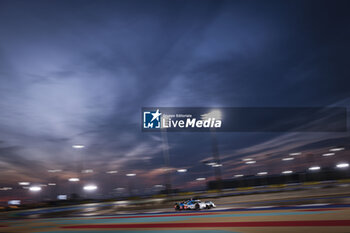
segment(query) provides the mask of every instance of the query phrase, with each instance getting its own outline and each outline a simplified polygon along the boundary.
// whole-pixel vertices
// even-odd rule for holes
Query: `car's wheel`
[[[213,205],[210,205],[210,208],[213,208]]]
[[[199,204],[196,204],[195,206],[195,210],[199,210],[200,208]]]

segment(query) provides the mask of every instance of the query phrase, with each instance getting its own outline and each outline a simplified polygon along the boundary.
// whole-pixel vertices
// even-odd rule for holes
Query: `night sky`
[[[162,138],[160,133],[141,133],[140,108],[150,106],[173,107],[311,107],[336,106],[347,107],[350,102],[350,58],[350,26],[349,1],[208,1],[201,0],[171,1],[96,1],[20,1],[0,0],[0,186],[13,186],[21,180],[44,184],[52,181],[52,174],[48,174],[47,169],[62,169],[54,177],[63,184],[71,176],[83,176],[77,170],[93,169],[94,173],[85,176],[85,180],[93,181],[105,189],[128,186],[126,173],[137,173],[133,181],[138,188],[146,190],[157,184],[164,184],[164,166]],[[349,133],[217,133],[220,156],[223,162],[223,178],[230,178],[236,174],[253,173],[268,168],[270,173],[281,173],[281,158],[293,152],[303,152],[298,161],[293,163],[294,169],[304,169],[306,154],[313,153],[315,161],[322,160],[321,154],[336,146],[349,146]],[[202,162],[211,158],[211,133],[168,133],[168,144],[173,186],[177,188],[205,187],[205,181],[193,181],[197,177],[213,178],[213,171]],[[252,157],[258,161],[253,168],[242,164],[241,158]],[[328,162],[333,163],[348,156],[345,150]],[[77,151],[71,147],[75,144],[84,144],[85,148]],[[175,173],[178,168],[187,168],[188,172],[184,174]],[[104,172],[118,169],[118,174],[111,176]]]

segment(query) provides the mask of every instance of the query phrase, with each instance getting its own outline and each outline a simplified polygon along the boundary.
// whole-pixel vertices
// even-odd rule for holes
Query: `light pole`
[[[99,188],[94,184],[87,184],[89,185],[85,185],[83,188],[83,190],[87,192],[87,197],[89,197],[89,194],[92,193],[92,192],[97,190]]]
[[[335,168],[341,172],[340,175],[341,173],[341,178],[348,178],[349,176],[349,163],[345,162],[339,162],[341,163],[337,163],[335,167]]]
[[[30,186],[28,189],[31,193],[36,194],[37,194],[37,201],[40,201],[41,197],[40,192],[41,194],[42,189],[41,186],[37,185],[33,186]]]
[[[125,190],[126,189],[122,187],[118,187],[113,189],[115,192],[117,196],[125,196],[124,192]]]
[[[70,184],[71,193],[70,198],[72,199],[76,199],[78,198],[78,194],[76,193],[77,189],[75,182],[76,183],[77,183],[81,180],[77,177],[72,177],[67,180],[71,183]]]
[[[321,171],[321,167],[317,165],[315,165],[310,167],[309,166],[308,171],[311,172],[311,177],[312,181],[318,180],[319,174],[320,169]]]
[[[171,192],[171,176],[169,166],[170,159],[169,150],[167,133],[167,129],[165,128],[161,128],[162,142],[164,162],[166,171],[165,172],[165,187],[167,195],[169,195]]]
[[[134,173],[129,173],[125,175],[130,178],[128,180],[129,192],[129,196],[131,197],[133,193],[132,191],[133,187],[133,182],[132,177],[134,177],[137,175]]]
[[[108,182],[109,180],[109,184],[110,196],[113,197],[114,195],[114,183],[116,175],[115,177],[115,175],[119,172],[116,170],[108,170],[110,171],[106,171],[106,173],[109,177]]]
[[[76,170],[77,176],[82,176],[81,173],[81,172],[84,168],[84,161],[82,160],[81,159],[79,163],[79,157],[80,153],[75,153],[76,161]],[[78,151],[84,149],[85,147],[85,145],[81,144],[76,144],[72,145],[72,147],[73,149]],[[78,192],[75,194],[79,196],[80,192],[79,191],[81,190],[76,189],[78,190],[74,190],[73,192]],[[80,181],[80,180],[81,179],[77,180]],[[72,181],[75,182],[77,181]]]
[[[218,144],[217,139],[216,132],[215,128],[210,128],[211,135],[212,141],[212,149],[213,159],[216,164],[221,165],[221,163],[219,153]],[[223,119],[222,118],[222,114],[220,110],[214,110],[210,112],[202,115],[201,116],[202,120],[208,120],[209,118],[219,120]],[[217,166],[215,167],[214,168],[214,172],[218,185],[218,190],[220,191],[222,187],[222,181],[221,166]]]
[[[248,169],[250,174],[254,176],[255,175],[255,171],[254,167],[256,163],[256,161],[254,160],[247,160],[249,161],[245,161],[245,164],[249,165],[249,169]]]
[[[289,182],[289,177],[288,175],[292,174],[294,172],[291,170],[295,169],[295,167],[293,163],[293,161],[295,161],[294,155],[298,154],[300,153],[292,153],[287,157],[281,158],[282,162],[287,164],[286,169],[287,170],[282,171],[282,174],[287,176],[283,176],[285,177],[284,182],[287,183]],[[300,177],[297,178],[300,180]]]
[[[60,169],[52,169],[48,170],[48,174],[49,173],[53,175],[50,177],[50,183],[47,184],[50,186],[52,187],[50,189],[53,200],[57,197],[58,193],[59,186],[58,183],[58,179],[56,174],[62,172],[62,170]]]
[[[196,181],[202,185],[204,181],[205,183],[206,179],[205,177],[199,177],[194,180]],[[202,190],[202,188],[199,189]]]

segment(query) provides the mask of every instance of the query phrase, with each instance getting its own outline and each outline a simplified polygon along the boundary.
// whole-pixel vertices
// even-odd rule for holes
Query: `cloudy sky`
[[[113,177],[115,187],[124,187],[127,183],[125,173],[137,173],[137,183],[145,188],[164,183],[164,166],[162,136],[158,133],[141,133],[140,115],[141,107],[153,106],[172,107],[268,107],[348,106],[350,90],[349,70],[350,30],[349,1],[152,1],[133,0],[123,1],[20,1],[0,0],[0,184],[6,185],[25,180],[44,183],[49,181],[47,169],[63,169],[58,178],[63,180],[76,174],[79,169],[94,169],[94,181],[103,182],[107,170],[118,170],[118,174]],[[223,160],[223,174],[226,179],[247,170],[240,162],[242,157],[253,156],[263,166],[279,162],[281,157],[290,152],[301,150],[306,153],[323,153],[328,147],[349,144],[348,133],[296,133],[292,134],[231,132],[218,134],[219,150]],[[201,162],[211,157],[211,138],[209,133],[168,133],[168,144],[171,169],[188,168],[188,174],[171,174],[174,187],[205,186],[203,182],[193,182],[194,177],[212,177],[214,173]],[[82,150],[73,150],[72,144],[83,144],[87,146]]]

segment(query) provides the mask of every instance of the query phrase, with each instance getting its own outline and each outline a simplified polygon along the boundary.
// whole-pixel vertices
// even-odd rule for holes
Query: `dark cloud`
[[[46,169],[60,168],[67,172],[62,179],[82,168],[92,168],[99,173],[98,178],[102,183],[106,170],[118,169],[118,185],[126,185],[125,172],[138,172],[138,182],[145,186],[163,182],[164,163],[162,137],[155,133],[140,133],[140,116],[141,106],[204,106],[262,107],[267,106],[347,106],[350,90],[348,61],[350,33],[349,26],[348,1],[263,1],[103,1],[0,1],[0,117],[1,163],[20,174],[15,176],[7,173],[6,179],[13,181],[28,176],[46,183]],[[276,154],[297,150],[314,150],[336,144],[337,140],[326,143],[329,138],[340,138],[347,135],[322,134],[290,135],[275,133],[218,133],[219,148],[224,164],[225,177],[231,177],[240,158],[254,155],[268,161],[274,161]],[[170,133],[168,137],[171,170],[182,167],[190,168],[188,175],[173,174],[173,182],[178,186],[198,175],[210,177],[214,174],[201,162],[211,157],[211,138],[209,133]],[[87,145],[83,151],[73,150],[71,146],[76,143]]]

